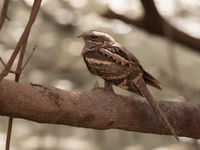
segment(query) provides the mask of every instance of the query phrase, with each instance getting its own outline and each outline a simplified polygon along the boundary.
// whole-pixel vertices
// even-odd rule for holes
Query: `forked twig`
[[[28,38],[30,31],[30,30],[32,26],[35,21],[37,14],[39,10],[40,6],[42,0],[35,0],[33,5],[30,17],[27,25],[26,26],[26,27],[16,47],[7,64],[3,71],[0,74],[0,81],[9,73],[13,63],[15,59],[21,48],[23,48],[23,44],[25,46],[27,41],[26,39]]]
[[[2,66],[6,67],[6,64],[0,56],[0,62],[4,65]],[[10,69],[10,73],[16,74],[16,72],[11,70]]]
[[[32,56],[36,49],[37,45],[36,44],[33,48],[31,53],[24,64],[22,68],[22,72],[23,71],[25,67],[26,67]]]
[[[22,70],[22,66],[24,58],[25,50],[26,52],[26,47],[28,39],[28,34],[27,37],[26,37],[24,42],[22,46],[22,50],[21,48],[18,64],[16,69],[16,73],[15,80],[17,82],[19,82],[19,79],[21,75]]]
[[[2,58],[0,56],[0,62],[4,65],[2,66],[6,67],[6,65]]]

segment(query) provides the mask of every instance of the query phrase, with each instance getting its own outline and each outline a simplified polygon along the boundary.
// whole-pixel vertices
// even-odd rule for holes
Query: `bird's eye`
[[[98,37],[96,36],[91,36],[92,39],[96,39]]]

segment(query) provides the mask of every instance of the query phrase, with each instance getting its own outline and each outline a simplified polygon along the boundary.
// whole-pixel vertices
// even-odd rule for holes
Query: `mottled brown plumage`
[[[150,74],[143,69],[136,57],[113,39],[112,37],[105,33],[99,31],[91,30],[80,35],[79,37],[81,37],[84,39],[85,43],[82,53],[81,53],[87,66],[87,67],[91,74],[99,76],[105,80],[105,88],[112,89],[112,85],[115,85],[121,88],[138,94],[146,98],[149,103],[154,111],[155,112],[160,114],[173,134],[178,141],[178,137],[175,132],[173,128],[166,118],[158,105],[156,99],[155,101],[153,97],[145,85],[148,84],[158,89],[162,90],[162,87],[159,81]]]

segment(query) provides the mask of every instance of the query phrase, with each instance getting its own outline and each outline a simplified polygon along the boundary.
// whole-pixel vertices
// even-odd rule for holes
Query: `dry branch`
[[[29,20],[23,33],[18,43],[17,44],[17,45],[10,58],[6,66],[2,71],[0,74],[0,81],[9,73],[15,59],[22,47],[22,53],[20,54],[23,54],[25,50],[29,35],[30,31],[32,26],[35,21],[36,17],[40,7],[41,3],[42,0],[35,0],[32,8]],[[18,71],[17,74],[19,74]]]
[[[137,19],[131,19],[127,17],[116,13],[109,9],[101,16],[112,19],[118,19],[125,22],[126,23],[133,25],[150,33],[151,33],[164,37],[168,38],[165,32],[165,31],[164,27],[168,27],[171,32],[173,39],[175,42],[182,44],[188,47],[197,52],[200,52],[200,39],[193,37],[190,35],[178,29],[166,21],[159,13],[157,9],[153,0],[140,0],[144,9],[144,15],[141,17]]]
[[[35,84],[30,84],[18,83],[6,80],[2,80],[0,84],[0,115],[22,118],[42,123],[61,124],[79,127],[98,129],[104,130],[113,128],[146,133],[162,134],[171,135],[171,133],[165,125],[165,123],[153,113],[151,109],[145,100],[140,100],[133,98],[117,95],[99,88],[91,91],[82,93],[70,91],[61,90],[53,87],[49,87]],[[179,102],[159,101],[159,105],[175,129],[178,135],[181,136],[196,138],[200,138],[200,103],[195,102],[191,103],[187,102]]]
[[[23,71],[30,60],[32,56],[36,49],[37,45],[35,45],[32,50],[31,53],[25,62],[22,68],[21,67],[22,71]]]
[[[3,25],[5,21],[5,19],[9,19],[7,16],[7,11],[10,0],[4,0],[3,8],[2,9],[0,19],[0,32],[1,30]]]

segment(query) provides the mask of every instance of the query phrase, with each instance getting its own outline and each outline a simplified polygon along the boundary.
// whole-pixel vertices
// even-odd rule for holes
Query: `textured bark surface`
[[[122,96],[104,90],[100,88],[87,92],[82,93],[57,89],[57,88],[31,84],[18,83],[6,80],[2,80],[0,84],[0,115],[26,119],[42,123],[60,124],[79,127],[99,129],[109,129],[113,128],[146,133],[163,134],[170,135],[171,133],[161,118],[155,115],[144,99],[140,100],[135,98]],[[174,128],[179,136],[182,136],[196,138],[200,138],[200,103],[194,102],[190,103],[188,102],[179,102],[159,101],[159,105]]]

